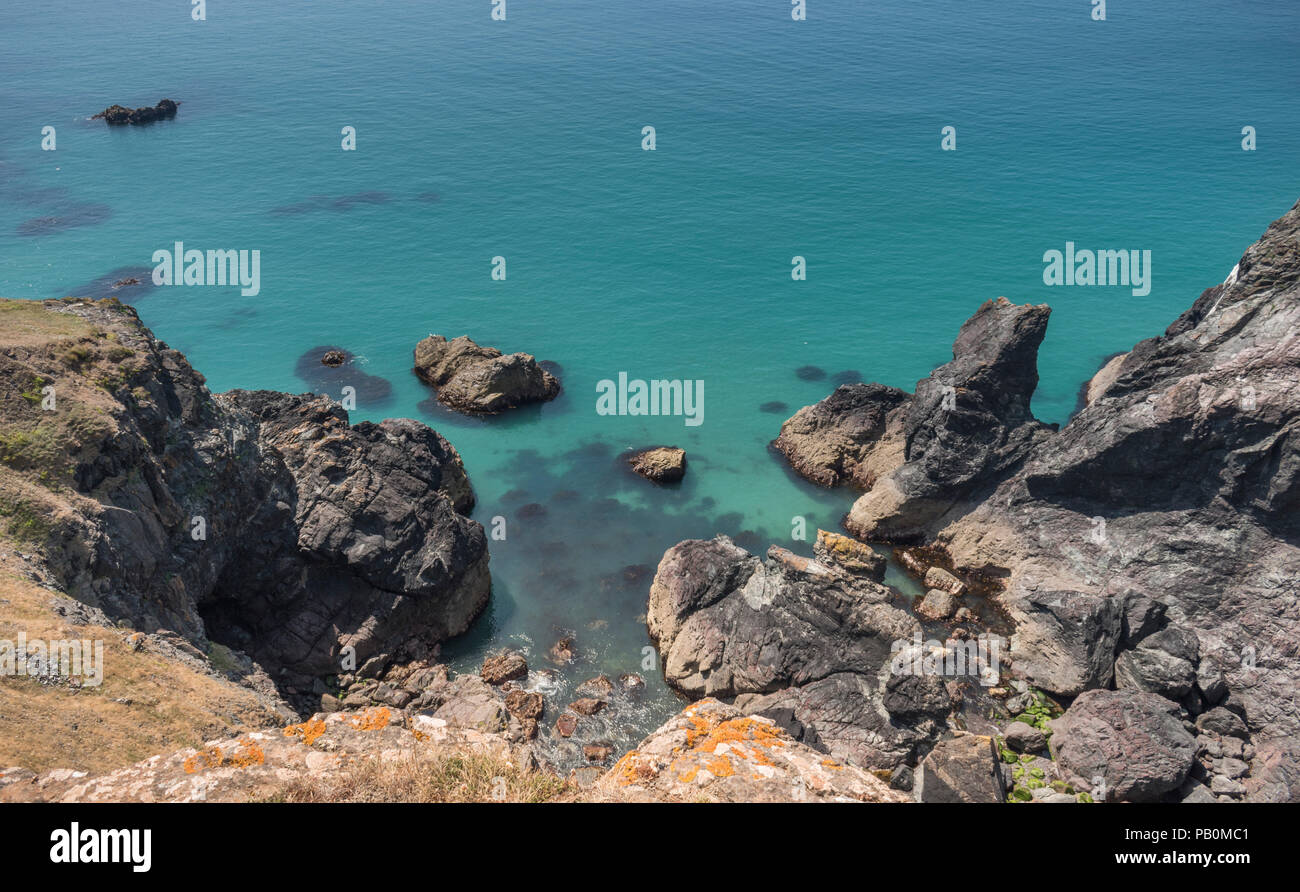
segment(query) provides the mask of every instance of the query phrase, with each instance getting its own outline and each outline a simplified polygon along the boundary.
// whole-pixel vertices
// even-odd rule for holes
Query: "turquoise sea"
[[[1110,355],[1162,330],[1205,288],[1223,280],[1244,249],[1300,196],[1300,5],[1291,0],[1111,0],[1106,22],[1092,21],[1088,0],[808,0],[808,21],[792,22],[788,0],[508,0],[507,21],[492,21],[490,0],[208,1],[206,21],[193,21],[186,0],[122,0],[112,3],[0,3],[0,296],[25,298],[104,293],[128,274],[147,278],[153,252],[181,239],[188,247],[261,251],[261,294],[244,298],[236,288],[138,288],[124,293],[159,337],[184,352],[215,388],[310,389],[295,370],[304,350],[332,343],[356,353],[365,372],[392,382],[388,400],[363,397],[353,419],[410,416],[432,424],[459,448],[479,496],[478,520],[506,517],[507,540],[492,543],[493,603],[475,629],[446,652],[463,669],[503,643],[528,648],[536,666],[559,635],[573,634],[582,659],[559,676],[564,689],[596,673],[644,672],[651,686],[644,708],[624,729],[632,740],[674,707],[656,671],[642,671],[649,575],[665,549],[681,539],[729,532],[754,549],[791,541],[792,517],[835,529],[853,495],[820,491],[794,478],[768,448],[785,417],[855,375],[906,388],[946,359],[959,325],[989,297],[1053,305],[1035,410],[1043,420],[1066,422],[1082,382]],[[565,390],[556,403],[481,422],[439,411],[410,370],[414,343],[434,331],[558,362]],[[1084,248],[1151,250],[1154,285],[1145,297],[1124,288],[1045,288],[1041,255],[1070,241]],[[629,377],[704,380],[704,423],[595,414],[596,381]],[[664,443],[688,449],[691,469],[680,488],[657,488],[623,471],[618,456],[629,447]],[[88,117],[110,104],[148,105],[165,96],[183,103],[174,121],[114,130]],[[807,257],[807,281],[791,280],[792,256]],[[341,128],[357,128],[357,151],[341,151]],[[943,127],[956,127],[957,151],[940,151]],[[507,258],[507,281],[490,278],[496,255]],[[57,150],[40,150],[44,126],[55,127]],[[1242,151],[1244,126],[1256,128],[1258,150]],[[641,150],[645,125],[656,128],[656,151]]]

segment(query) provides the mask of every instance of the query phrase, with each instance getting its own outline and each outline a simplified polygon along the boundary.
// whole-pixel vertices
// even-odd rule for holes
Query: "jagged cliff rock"
[[[855,503],[846,524],[863,539],[918,539],[936,546],[963,576],[996,581],[1017,629],[1010,648],[1014,669],[1034,684],[1063,698],[1109,686],[1154,693],[1178,704],[1184,725],[1220,705],[1243,720],[1248,738],[1224,756],[1222,735],[1197,729],[1198,764],[1188,781],[1200,796],[1300,799],[1300,764],[1293,741],[1300,728],[1300,514],[1300,211],[1298,204],[1249,248],[1224,282],[1208,290],[1162,334],[1109,361],[1086,388],[1087,402],[1058,434],[1038,425],[1028,414],[1034,359],[1047,311],[987,304],[967,327],[986,315],[984,344],[960,336],[957,343],[989,358],[952,375],[957,359],[921,384],[908,413],[906,462]],[[956,389],[956,410],[945,413],[933,390],[947,378]]]
[[[1016,466],[1052,431],[1032,417],[1029,404],[1038,380],[1036,364],[1037,350],[1044,336],[1050,310],[1044,305],[1018,306],[1003,298],[985,303],[962,327],[953,348],[954,359],[919,382],[903,416],[903,463],[882,478],[854,504],[845,525],[862,538],[900,542],[921,537],[928,526],[990,481],[995,482]]]
[[[943,730],[953,704],[943,679],[934,675],[907,675],[891,673],[891,656],[920,632],[918,623],[904,611],[890,604],[890,591],[864,575],[850,573],[837,565],[803,558],[773,545],[765,562],[721,536],[713,540],[689,540],[668,549],[658,568],[649,597],[648,628],[659,648],[667,681],[691,698],[714,697],[732,701],[740,710],[773,718],[797,739],[866,768],[892,769],[915,761]]]
[[[209,638],[245,652],[264,666],[300,709],[319,701],[320,677],[348,670],[350,657],[362,673],[395,661],[424,658],[440,640],[464,631],[489,597],[488,553],[482,527],[463,514],[474,504],[472,491],[455,448],[425,426],[406,419],[349,425],[346,412],[323,397],[237,391],[213,396],[182,355],[153,338],[131,309],[115,302],[4,302],[6,330],[0,366],[5,496],[9,509],[42,519],[35,542],[56,585],[117,621],[148,633],[167,629],[205,649]]]

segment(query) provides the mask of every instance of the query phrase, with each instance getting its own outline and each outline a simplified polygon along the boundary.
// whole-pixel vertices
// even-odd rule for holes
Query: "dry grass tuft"
[[[403,802],[426,803],[486,802],[496,801],[533,803],[575,800],[578,791],[574,785],[552,774],[536,770],[522,769],[505,760],[487,755],[433,752],[409,755],[395,760],[369,759],[352,763],[335,772],[293,779],[268,801],[291,802]]]

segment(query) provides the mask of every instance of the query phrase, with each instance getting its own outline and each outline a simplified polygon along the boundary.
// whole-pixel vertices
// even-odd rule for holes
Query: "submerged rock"
[[[505,355],[495,348],[482,347],[463,335],[449,341],[442,336],[430,335],[415,347],[415,371],[422,381],[436,388],[439,402],[457,411],[481,414],[494,414],[529,403],[553,400],[561,390],[558,379],[540,366],[532,355],[521,353]]]

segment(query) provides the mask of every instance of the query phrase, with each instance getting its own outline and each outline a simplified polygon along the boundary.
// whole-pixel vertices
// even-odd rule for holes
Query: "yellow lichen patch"
[[[755,747],[782,747],[786,745],[781,731],[776,726],[747,717],[731,719],[720,723],[710,729],[705,722],[703,728],[698,727],[695,735],[688,734],[688,744],[694,751],[704,753],[713,753],[719,744],[726,743],[732,744],[739,743],[748,744]]]
[[[730,759],[726,756],[719,756],[706,762],[706,769],[717,778],[728,777],[734,775],[734,769]]]
[[[698,773],[698,768],[692,768],[684,773],[677,776],[680,782],[688,784],[694,782]]]
[[[829,757],[821,761],[821,765],[832,770],[842,770],[843,767]]]
[[[349,722],[351,726],[359,730],[366,731],[380,730],[388,725],[390,721],[391,713],[387,707],[374,707],[363,713],[350,717]]]
[[[245,738],[238,742],[239,748],[230,758],[230,764],[237,768],[247,768],[264,764],[265,760],[265,754],[261,747],[255,742]]]
[[[326,725],[323,720],[312,719],[302,723],[287,726],[283,732],[286,737],[300,737],[305,745],[310,746],[326,732]]]
[[[616,763],[611,772],[622,786],[628,786],[652,780],[655,775],[654,767],[644,762],[637,751],[633,750],[627,753]]]
[[[223,763],[224,757],[219,747],[208,747],[186,758],[183,764],[184,771],[188,774],[193,774],[203,770],[218,767]]]

